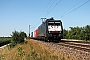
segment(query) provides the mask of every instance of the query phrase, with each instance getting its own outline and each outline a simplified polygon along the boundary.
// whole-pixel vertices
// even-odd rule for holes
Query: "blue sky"
[[[90,25],[90,0],[0,0],[0,36],[10,36],[14,30],[21,31],[25,31],[28,35],[29,31],[28,33],[29,29],[28,26],[31,25],[31,32],[33,32],[41,23],[40,17],[41,18],[47,18],[54,17],[54,19],[58,19],[62,21],[63,22],[63,26],[65,29],[69,29],[69,27],[80,26]],[[88,3],[84,4],[85,2],[89,1]],[[80,8],[77,7],[81,6],[80,7]]]

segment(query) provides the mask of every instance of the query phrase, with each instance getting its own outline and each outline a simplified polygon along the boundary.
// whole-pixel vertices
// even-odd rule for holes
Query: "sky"
[[[30,27],[30,32],[32,32],[38,28],[38,27],[42,22],[41,18],[47,18],[47,19],[52,17],[57,20],[61,20],[63,24],[63,28],[65,29],[69,29],[69,27],[73,27],[77,26],[81,27],[83,26],[90,25],[90,0],[0,0],[0,37],[7,36],[11,36],[9,35],[13,33],[12,32],[16,30],[17,31],[23,31],[27,33],[28,36],[29,32],[29,24],[31,28]]]

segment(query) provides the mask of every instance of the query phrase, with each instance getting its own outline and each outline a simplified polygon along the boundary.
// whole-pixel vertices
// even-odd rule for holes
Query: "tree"
[[[14,31],[14,33],[13,31],[11,37],[12,35],[12,42],[17,44],[19,40],[20,36],[19,37],[19,32],[18,31]]]
[[[67,38],[68,30],[63,29],[63,38],[66,39]]]
[[[24,38],[27,37],[26,33],[24,32],[20,32],[20,41],[18,42],[22,43],[20,42],[24,42]]]
[[[20,43],[24,42],[24,38],[27,37],[26,33],[25,32],[21,32],[16,31],[12,32],[12,36],[11,34],[12,38],[11,45],[12,47],[19,43]]]
[[[84,28],[85,36],[85,40],[90,40],[90,25],[86,25]]]
[[[70,39],[74,39],[85,40],[90,40],[90,25],[87,25],[83,27],[77,27],[79,26],[75,27],[70,27],[70,30],[65,30],[64,28],[63,32],[64,31],[63,35],[64,33],[64,38]]]

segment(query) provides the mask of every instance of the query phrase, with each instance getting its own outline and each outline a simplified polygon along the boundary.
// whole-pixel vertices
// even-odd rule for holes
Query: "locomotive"
[[[51,19],[46,19],[46,21],[42,22],[42,24],[38,27],[39,28],[35,30],[34,33],[34,38],[37,39],[47,41],[60,41],[63,37],[63,28],[61,20],[56,20],[53,18],[49,18]]]

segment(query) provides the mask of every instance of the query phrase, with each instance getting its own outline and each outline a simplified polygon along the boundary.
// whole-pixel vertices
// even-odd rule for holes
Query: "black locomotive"
[[[46,19],[46,21],[41,24],[38,28],[37,31],[39,32],[33,32],[38,34],[37,35],[35,38],[46,41],[60,41],[61,39],[62,37],[63,39],[63,28],[61,20],[55,20],[52,18],[48,19]]]

